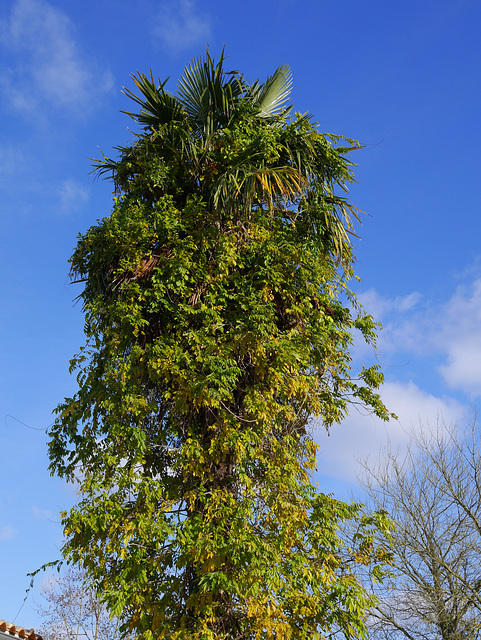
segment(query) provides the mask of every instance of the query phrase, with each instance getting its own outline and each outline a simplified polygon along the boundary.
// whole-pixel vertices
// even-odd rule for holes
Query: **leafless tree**
[[[481,436],[475,414],[465,429],[439,422],[436,427],[414,433],[406,455],[387,448],[375,466],[364,460],[361,482],[375,507],[387,510],[395,524],[391,540],[386,540],[393,552],[392,576],[389,584],[373,585],[379,599],[378,607],[372,610],[369,625],[371,636],[388,640],[475,640],[481,638]]]
[[[44,623],[39,630],[39,634],[46,640],[118,640],[120,636],[118,619],[110,617],[105,607],[99,600],[94,588],[86,582],[83,572],[78,568],[70,567],[61,575],[49,578],[44,585],[42,592],[44,603],[38,606],[38,611],[44,619]]]

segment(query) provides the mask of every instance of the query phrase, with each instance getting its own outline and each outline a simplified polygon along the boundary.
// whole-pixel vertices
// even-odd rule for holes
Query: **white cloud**
[[[382,296],[372,288],[358,296],[365,312],[373,316],[374,320],[382,323],[383,328],[379,333],[377,343],[379,353],[384,354],[411,349],[415,351],[425,350],[427,346],[424,334],[429,313],[429,301],[425,300],[419,292],[413,292],[404,296],[398,296],[393,298]]]
[[[376,320],[382,321],[386,314],[394,312],[406,312],[411,311],[417,306],[422,297],[420,293],[414,292],[404,296],[397,296],[393,298],[384,297],[377,293],[373,288],[359,295],[359,300],[365,309],[367,313],[373,315]]]
[[[416,293],[394,298],[383,297],[372,289],[359,297],[367,312],[384,323],[378,346],[380,362],[408,361],[415,357],[418,377],[421,366],[427,372],[420,387],[412,382],[404,383],[392,379],[396,372],[395,368],[387,368],[391,379],[382,387],[381,394],[387,408],[399,416],[399,421],[384,423],[371,415],[361,415],[354,410],[342,424],[334,426],[329,437],[321,429],[315,436],[321,447],[319,458],[319,473],[349,482],[354,480],[359,467],[356,459],[363,459],[371,455],[378,456],[381,449],[389,443],[394,449],[406,447],[413,430],[436,424],[441,417],[447,425],[461,419],[464,409],[460,400],[442,395],[436,388],[435,374],[439,373],[439,383],[444,382],[454,390],[462,392],[465,396],[481,396],[481,278],[471,275],[469,282],[448,293],[444,300],[432,301]],[[357,356],[366,357],[358,348]],[[403,367],[403,376],[410,370]]]
[[[4,541],[12,538],[16,534],[16,530],[9,526],[2,526],[4,527],[0,527],[0,541]]]
[[[446,363],[438,368],[448,384],[453,388],[461,388],[476,396],[481,395],[481,339],[480,330],[478,330],[455,338],[448,346],[448,358]]]
[[[474,395],[481,395],[481,279],[476,279],[469,287],[464,286],[459,288],[446,305],[444,312],[443,323],[438,335],[438,347],[446,352],[446,361],[439,369],[448,384],[454,388],[461,388]]]
[[[373,455],[377,458],[381,449],[389,443],[394,449],[406,447],[410,439],[411,432],[429,424],[434,425],[441,416],[447,424],[454,423],[461,417],[463,410],[460,404],[450,398],[440,398],[426,392],[412,383],[387,382],[382,388],[381,395],[387,407],[398,416],[399,420],[392,420],[387,423],[371,415],[362,414],[352,410],[350,416],[341,424],[333,427],[329,436],[324,432],[319,430],[314,436],[320,447],[318,469],[321,474],[350,482],[354,481],[359,470],[359,461]]]
[[[167,48],[177,52],[197,44],[207,44],[211,35],[211,29],[209,17],[201,14],[194,0],[178,0],[173,2],[166,2],[162,3],[157,23],[154,29],[154,36],[160,38],[162,42]]]
[[[380,333],[378,341],[378,350],[382,361],[388,353],[390,363],[395,353],[412,354],[418,356],[434,356],[443,360],[442,365],[436,365],[436,369],[451,388],[476,396],[481,395],[481,278],[477,277],[469,283],[458,287],[446,300],[434,302],[422,297],[416,292],[403,297],[391,298],[381,296],[372,289],[358,296],[367,312],[383,323],[383,329]],[[363,349],[355,342],[361,355]]]
[[[59,108],[66,108],[79,114],[89,110],[101,94],[111,89],[114,82],[110,72],[97,70],[94,65],[83,59],[73,36],[74,28],[67,15],[44,0],[14,0],[9,17],[0,22],[0,42],[11,53],[15,53],[15,65],[2,70],[0,80],[3,86],[3,92],[17,110],[28,113],[35,113],[45,101]]]
[[[37,517],[43,520],[53,520],[54,518],[54,514],[49,510],[40,509],[39,507],[33,505],[32,510],[33,514]]]
[[[57,191],[59,199],[59,205],[61,213],[70,213],[78,210],[88,201],[89,195],[89,189],[73,180],[69,179],[64,181],[63,181]]]

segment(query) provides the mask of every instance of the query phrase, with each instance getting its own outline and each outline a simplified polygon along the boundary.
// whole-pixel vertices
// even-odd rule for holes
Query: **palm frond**
[[[212,201],[215,208],[234,209],[250,208],[253,203],[271,208],[275,206],[284,206],[295,201],[301,194],[306,185],[305,181],[295,168],[287,166],[275,167],[264,167],[246,166],[241,164],[232,170],[221,175],[216,182],[212,189]]]
[[[95,174],[97,178],[103,176],[106,174],[112,174],[113,177],[118,170],[120,162],[104,155],[100,147],[99,150],[102,156],[102,159],[92,158],[88,158],[92,163],[92,169],[90,173]],[[128,153],[128,148],[119,146],[114,147],[114,149],[119,152],[119,157],[125,157]]]
[[[121,111],[148,128],[156,127],[163,124],[167,124],[173,121],[182,119],[182,107],[176,97],[164,89],[166,83],[168,79],[162,83],[159,78],[158,84],[156,84],[151,70],[149,79],[145,74],[139,72],[137,76],[132,76],[133,81],[141,93],[140,97],[130,90],[124,87],[123,93],[141,106],[141,111],[137,113],[126,111]]]
[[[292,74],[289,66],[284,64],[277,69],[272,76],[268,77],[263,85],[254,86],[256,94],[255,96],[259,109],[259,116],[264,118],[278,115],[282,112],[285,112],[287,108],[286,104],[291,92],[292,84]]]
[[[199,57],[195,59],[186,66],[183,74],[178,81],[177,93],[182,104],[186,112],[192,119],[202,121],[205,119],[205,113],[207,105],[206,96],[208,85],[210,81],[210,77],[208,65]]]
[[[224,52],[223,50],[217,64],[207,51],[205,58],[196,58],[184,69],[184,73],[179,80],[177,92],[180,102],[187,113],[198,125],[199,131],[202,130],[204,137],[208,137],[219,127],[227,124],[234,109],[237,100],[243,93],[245,87],[238,71],[224,72]]]

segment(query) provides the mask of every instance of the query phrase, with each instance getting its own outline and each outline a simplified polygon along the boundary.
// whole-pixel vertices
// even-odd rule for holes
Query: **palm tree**
[[[185,69],[179,81],[176,96],[165,89],[167,81],[155,83],[154,77],[139,73],[132,78],[141,95],[125,89],[124,93],[141,107],[139,112],[123,111],[143,127],[144,131],[133,146],[116,148],[120,153],[120,160],[103,159],[95,162],[97,174],[112,173],[119,191],[130,191],[134,178],[142,172],[143,158],[154,150],[156,155],[174,162],[177,170],[172,177],[172,188],[179,197],[179,186],[185,200],[194,194],[206,201],[211,209],[235,216],[244,215],[254,207],[266,207],[296,221],[308,210],[311,224],[313,211],[318,212],[314,232],[322,236],[327,252],[332,252],[346,264],[350,263],[351,251],[352,218],[359,220],[357,209],[335,192],[339,190],[347,192],[346,186],[352,179],[349,161],[343,156],[346,152],[359,147],[357,142],[346,139],[349,146],[333,148],[340,138],[319,133],[307,114],[288,119],[291,108],[287,105],[292,85],[291,71],[287,65],[281,65],[263,84],[257,81],[249,85],[239,71],[224,71],[225,56],[223,50],[217,64],[207,49],[205,57],[193,60]],[[238,132],[247,124],[262,131],[269,129],[272,143],[269,147],[258,144],[265,136],[251,136],[246,145],[238,144]],[[159,195],[154,188],[151,196]]]

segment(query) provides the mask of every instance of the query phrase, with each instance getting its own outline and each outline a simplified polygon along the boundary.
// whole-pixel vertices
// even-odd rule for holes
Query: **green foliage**
[[[353,260],[349,236],[354,207],[336,192],[352,180],[351,166],[338,138],[320,134],[307,115],[289,119],[284,106],[291,80],[289,70],[283,66],[264,84],[248,85],[240,74],[223,72],[223,56],[217,65],[208,55],[187,67],[176,97],[142,74],[135,78],[141,97],[127,92],[142,108],[132,115],[143,128],[134,145],[119,149],[119,159],[98,162],[99,173],[112,172],[116,193],[112,213],[81,237],[71,260],[73,277],[83,282],[87,343],[70,365],[78,375],[79,392],[59,405],[50,443],[51,470],[71,480],[80,468],[81,500],[63,519],[67,541],[63,550],[67,558],[84,566],[113,613],[123,617],[125,630],[145,638],[208,639],[320,638],[340,630],[347,636],[363,634],[363,614],[371,602],[356,578],[356,566],[368,566],[378,575],[387,553],[373,545],[373,530],[387,526],[382,515],[363,517],[360,505],[347,505],[315,491],[310,480],[317,448],[308,429],[311,416],[320,417],[326,428],[343,419],[351,402],[359,402],[384,419],[390,417],[375,391],[383,379],[377,368],[363,369],[356,380],[351,375],[349,350],[355,330],[373,343],[376,326],[371,317],[363,316],[348,286]],[[347,545],[341,531],[346,521],[356,521],[357,533]]]

